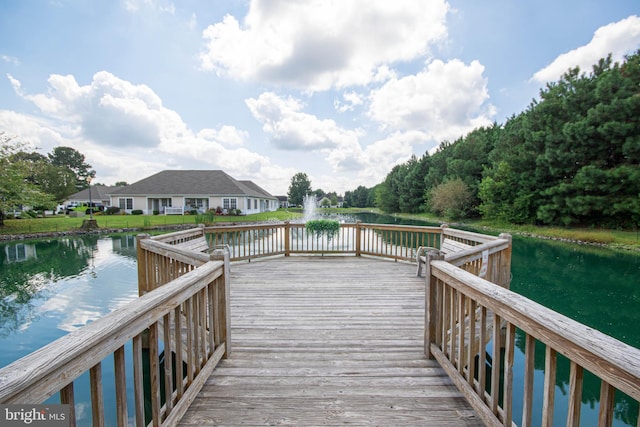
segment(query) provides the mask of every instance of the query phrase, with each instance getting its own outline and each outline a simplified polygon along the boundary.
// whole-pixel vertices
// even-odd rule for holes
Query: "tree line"
[[[382,183],[372,189],[358,188],[352,194],[375,193],[375,205],[387,212],[429,212],[454,218],[481,217],[516,223],[530,223],[565,226],[572,225],[629,228],[637,227],[640,221],[640,50],[620,63],[613,63],[610,56],[599,61],[590,73],[581,73],[579,68],[570,69],[556,82],[548,83],[525,111],[508,119],[504,124],[479,128],[453,142],[443,141],[434,154],[425,153],[393,168]]]
[[[60,146],[55,148],[46,156],[36,152],[25,151],[25,144],[16,142],[4,132],[0,132],[0,226],[4,224],[5,213],[21,206],[28,206],[36,210],[54,209],[56,205],[71,195],[88,187],[91,179],[95,176],[95,172],[85,160],[85,156],[73,148]]]

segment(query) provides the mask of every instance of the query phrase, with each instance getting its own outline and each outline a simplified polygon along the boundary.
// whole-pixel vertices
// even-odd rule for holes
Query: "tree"
[[[43,192],[50,194],[55,201],[59,203],[66,199],[70,195],[76,192],[76,177],[72,171],[64,167],[60,167],[47,163],[43,163],[41,168],[36,171],[34,175],[37,184]]]
[[[387,175],[384,181],[377,187],[376,194],[376,203],[384,212],[400,212],[400,196],[404,179],[408,172],[408,166],[404,164],[402,165],[396,165]]]
[[[119,181],[115,183],[116,188],[117,187],[122,186],[128,186],[129,184],[125,181]]]
[[[420,211],[424,204],[424,193],[425,188],[424,179],[429,167],[429,156],[426,154],[419,160],[413,155],[406,165],[407,171],[400,186],[399,203],[400,212],[411,213],[416,213]]]
[[[363,186],[359,186],[354,190],[350,191],[346,191],[343,199],[344,203],[343,207],[362,207],[360,208],[377,206],[376,201],[376,193],[378,192],[378,188],[384,184],[378,184],[377,186],[370,188]]]
[[[461,178],[457,178],[445,182],[432,189],[430,193],[429,201],[429,205],[432,211],[437,214],[446,216],[454,219],[464,217],[468,214],[470,207],[470,203],[472,199],[472,195],[468,187]]]
[[[288,192],[289,203],[293,205],[302,205],[305,196],[312,193],[311,187],[311,183],[306,173],[299,172],[292,177]]]
[[[87,178],[94,178],[96,173],[92,170],[92,166],[85,161],[85,156],[76,150],[70,147],[55,147],[52,153],[49,154],[49,159],[52,165],[67,168],[75,174],[75,191],[80,191],[88,187],[89,185]]]
[[[41,191],[38,186],[34,184],[27,179],[30,172],[29,165],[22,160],[13,156],[23,144],[12,143],[12,138],[8,136],[3,132],[0,132],[0,226],[4,226],[5,212],[16,208],[22,205],[31,206],[40,206],[51,205],[53,201],[50,196]]]

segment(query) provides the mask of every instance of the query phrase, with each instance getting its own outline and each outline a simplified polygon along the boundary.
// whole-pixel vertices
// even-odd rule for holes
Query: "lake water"
[[[110,312],[137,297],[137,279],[135,243],[135,235],[101,236],[96,235],[0,244],[0,349],[0,368],[56,339]],[[511,289],[555,310],[636,347],[640,347],[640,285],[640,256],[591,247],[519,237],[515,236],[513,249]],[[582,426],[597,426],[597,404],[599,393],[599,381],[587,375],[583,395]],[[558,368],[555,420],[557,425],[564,425],[566,420],[566,391],[568,387],[568,364],[560,360]],[[614,426],[635,425],[638,412],[637,403],[618,395]],[[541,345],[536,354],[535,387],[541,390],[543,385],[544,349]],[[359,218],[364,222],[401,223],[397,218],[384,216],[365,216]],[[520,333],[517,339],[518,347],[515,374],[523,372],[517,366],[523,363],[524,338]],[[103,379],[111,378],[112,363],[104,363]],[[534,425],[540,425],[540,401],[535,408]],[[79,404],[80,418],[90,424],[90,417]],[[522,379],[516,375],[514,389],[518,393]],[[519,425],[520,408],[514,406],[514,418]],[[107,414],[112,403],[106,402]],[[418,221],[408,221],[412,224],[423,225]],[[521,398],[516,396],[516,404],[520,404]]]

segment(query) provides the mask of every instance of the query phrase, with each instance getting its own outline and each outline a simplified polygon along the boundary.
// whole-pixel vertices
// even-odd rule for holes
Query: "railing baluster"
[[[208,351],[207,358],[211,357],[211,356],[215,350],[214,327],[213,321],[215,313],[215,300],[214,298],[215,283],[210,283],[207,287],[207,308],[208,316],[207,320],[208,332]]]
[[[124,347],[119,347],[114,353],[114,369],[115,383],[117,422],[118,427],[124,427],[128,425],[127,407],[126,388],[125,354]]]
[[[527,334],[525,344],[524,376],[523,406],[522,423],[522,427],[532,427],[532,422],[533,390],[534,382],[535,360],[535,338],[529,334]]]
[[[99,363],[90,368],[90,382],[91,396],[92,418],[92,425],[95,427],[104,427],[104,401],[103,397],[102,374],[101,363]]]
[[[206,308],[206,290],[204,287],[198,294],[198,299],[200,319],[199,318],[200,332],[200,355],[201,359],[199,362],[202,367],[205,364],[207,359],[207,348],[206,344],[207,340],[206,317],[207,317]]]
[[[181,309],[182,305],[178,305],[174,310],[174,329],[175,339],[176,375],[176,381],[177,395],[176,400],[180,400],[184,392],[184,382],[183,359],[183,348],[182,321],[183,317]]]
[[[513,369],[515,353],[515,334],[516,328],[511,322],[507,323],[506,334],[504,369],[503,403],[504,417],[504,426],[511,426],[513,415],[513,406],[512,402],[513,398]]]
[[[603,380],[601,382],[600,399],[600,403],[598,421],[598,427],[611,427],[613,422],[614,404],[615,389],[609,384]]]
[[[475,349],[476,343],[476,308],[477,310],[476,302],[470,298],[469,301],[469,312],[468,316],[469,320],[469,334],[467,356],[467,381],[473,389],[476,370],[475,369],[475,357],[476,353]]]
[[[142,338],[141,333],[133,337],[133,369],[134,391],[135,417],[137,427],[141,427],[145,426],[144,418],[145,414],[144,401],[143,369],[142,352]]]
[[[569,399],[568,406],[567,427],[579,427],[580,423],[580,416],[582,399],[583,377],[583,368],[573,361],[571,361],[570,368],[570,385],[568,399]]]
[[[485,402],[486,376],[486,355],[487,333],[486,325],[487,323],[487,308],[481,305],[479,321],[479,339],[478,382],[476,392]]]
[[[544,385],[543,402],[542,427],[553,427],[554,404],[556,371],[557,367],[557,355],[556,350],[547,345],[545,353],[545,366]]]
[[[63,388],[60,392],[60,400],[62,404],[69,404],[69,427],[76,427],[75,403],[74,394],[74,387],[73,382],[71,382]]]
[[[499,400],[500,378],[501,352],[502,343],[501,324],[501,318],[497,313],[493,312],[493,328],[492,375],[491,380],[490,403],[490,408],[493,413],[497,415],[498,413]]]
[[[170,413],[173,408],[173,366],[172,347],[171,320],[171,312],[169,312],[163,316],[163,330],[164,352],[164,377],[166,409],[166,416]]]
[[[151,393],[151,406],[152,422],[154,426],[159,426],[161,422],[160,412],[161,408],[160,383],[159,378],[159,353],[158,348],[159,330],[158,323],[156,322],[149,326],[149,361]]]
[[[457,301],[458,305],[457,309],[458,319],[458,330],[457,353],[457,365],[459,373],[462,375],[464,370],[464,357],[465,329],[465,309],[466,299],[464,295],[459,291]]]
[[[187,387],[190,385],[194,378],[194,365],[195,363],[194,358],[193,333],[194,335],[193,326],[193,319],[192,298],[189,298],[185,303],[185,315],[187,342],[187,346],[186,350],[187,354]]]

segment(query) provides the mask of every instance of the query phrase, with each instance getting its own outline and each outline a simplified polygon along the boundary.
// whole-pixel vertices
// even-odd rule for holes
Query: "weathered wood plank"
[[[483,425],[438,363],[424,356],[424,279],[416,278],[411,264],[350,257],[297,257],[231,265],[231,334],[234,351],[228,359],[221,361],[181,420],[180,425],[266,425],[280,424],[309,425],[344,424],[474,426]]]

